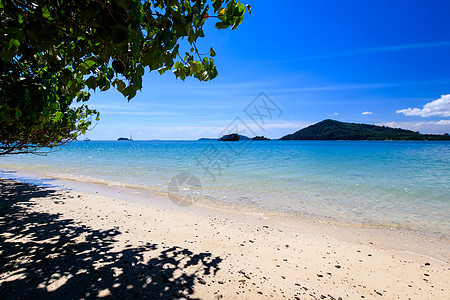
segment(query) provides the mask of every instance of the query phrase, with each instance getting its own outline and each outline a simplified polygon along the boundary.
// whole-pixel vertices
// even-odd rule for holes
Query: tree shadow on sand
[[[14,182],[0,178],[0,299],[28,299],[32,298],[59,299],[72,299],[103,297],[119,298],[192,299],[193,289],[200,276],[218,272],[221,258],[213,256],[209,253],[194,253],[187,249],[176,246],[164,247],[150,242],[138,247],[129,246],[122,250],[115,250],[117,238],[121,233],[115,229],[105,230],[96,230],[69,219],[63,219],[62,215],[32,211],[33,198],[57,199],[61,192],[32,185]],[[195,271],[187,273],[186,269]]]

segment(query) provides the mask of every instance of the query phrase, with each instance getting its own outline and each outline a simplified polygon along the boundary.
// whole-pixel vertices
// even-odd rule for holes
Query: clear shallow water
[[[334,218],[338,220],[408,228],[450,236],[450,143],[446,142],[379,141],[261,141],[232,143],[212,141],[144,141],[125,142],[113,141],[92,141],[88,142],[75,142],[46,156],[23,155],[0,158],[0,167],[6,168],[11,167],[42,172],[60,177],[123,186],[130,186],[165,191],[172,177],[182,172],[187,172],[198,177],[201,183],[204,198],[199,200],[218,205],[241,205],[314,216]]]

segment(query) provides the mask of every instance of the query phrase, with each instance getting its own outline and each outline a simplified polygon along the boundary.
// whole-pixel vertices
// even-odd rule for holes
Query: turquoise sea
[[[0,158],[0,169],[10,168],[39,171],[48,175],[77,180],[101,183],[115,186],[134,187],[162,192],[166,192],[172,179],[179,174],[189,174],[197,177],[197,193],[201,189],[200,197],[196,198],[197,204],[231,207],[245,207],[251,210],[290,213],[310,217],[329,218],[341,221],[406,228],[446,236],[450,236],[450,142],[382,141],[250,141],[230,142],[206,141],[77,141],[45,156],[21,155]]]

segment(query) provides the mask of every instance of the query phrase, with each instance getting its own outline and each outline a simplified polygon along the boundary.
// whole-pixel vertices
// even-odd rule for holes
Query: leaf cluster
[[[94,119],[100,118],[98,112],[89,109],[85,102],[89,100],[91,91],[105,91],[113,87],[130,101],[142,87],[142,78],[146,70],[162,73],[170,70],[181,79],[191,76],[203,81],[211,80],[218,75],[213,58],[215,53],[212,47],[206,56],[197,51],[196,41],[204,36],[203,27],[209,18],[218,18],[216,27],[235,29],[242,21],[246,6],[234,0],[191,1],[185,0],[33,0],[0,0],[0,154],[32,152],[41,147],[52,147],[73,139],[87,130]],[[182,41],[191,45],[191,51],[181,54],[180,45]]]

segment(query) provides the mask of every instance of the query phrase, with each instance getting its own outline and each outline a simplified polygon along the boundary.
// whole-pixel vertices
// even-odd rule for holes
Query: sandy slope
[[[340,225],[273,217],[267,218],[192,208],[181,209],[167,201],[168,205],[153,205],[150,197],[147,204],[134,203],[115,197],[92,193],[44,188],[3,179],[0,183],[1,204],[0,223],[0,298],[27,298],[44,297],[48,298],[133,297],[159,298],[242,299],[283,298],[296,299],[362,299],[384,298],[389,299],[446,299],[450,291],[449,241],[392,230],[359,228]]]

